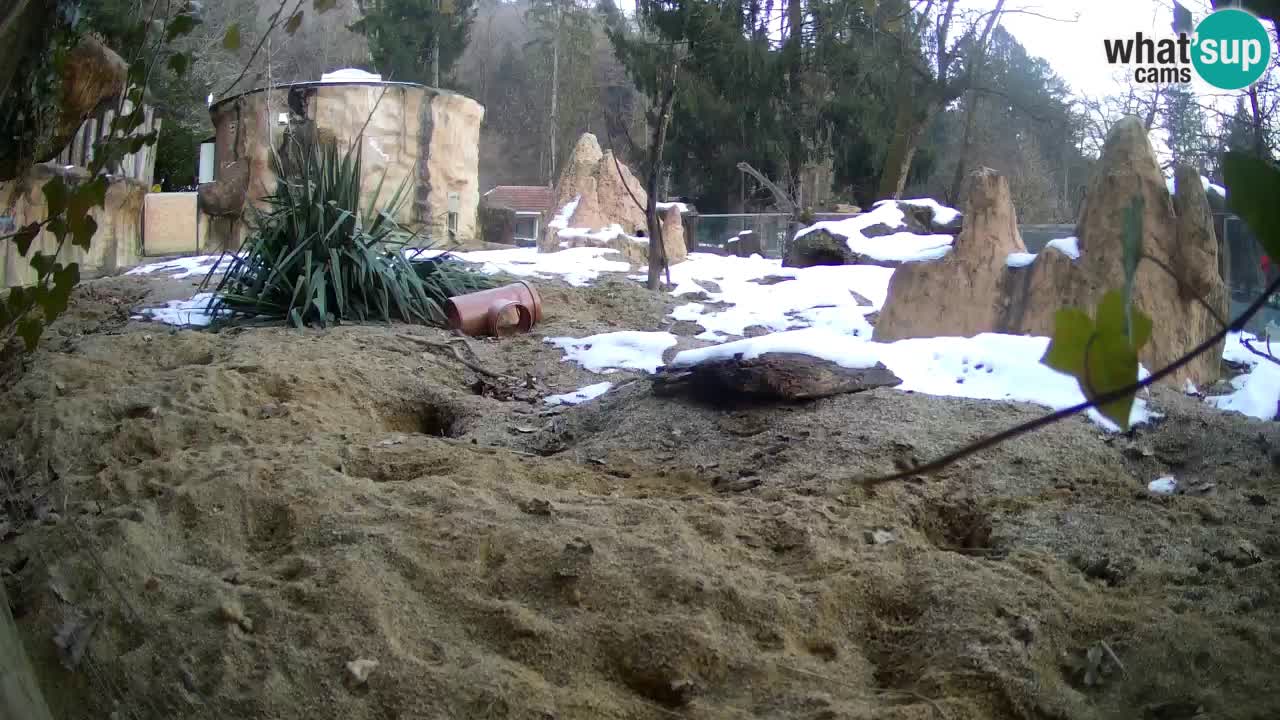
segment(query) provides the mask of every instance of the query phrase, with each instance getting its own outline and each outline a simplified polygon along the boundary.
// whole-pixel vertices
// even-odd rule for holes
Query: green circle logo
[[[1272,49],[1269,36],[1263,24],[1251,14],[1239,9],[1223,9],[1210,14],[1198,24],[1194,40],[1195,48],[1192,59],[1197,72],[1207,83],[1224,90],[1238,90],[1248,87],[1261,78],[1269,65]]]

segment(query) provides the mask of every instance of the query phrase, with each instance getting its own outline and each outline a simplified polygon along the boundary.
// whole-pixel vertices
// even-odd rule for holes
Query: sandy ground
[[[1007,444],[926,480],[861,489],[851,479],[931,456],[1042,413],[1039,408],[876,391],[796,405],[718,408],[652,395],[647,380],[624,372],[606,378],[628,385],[584,406],[549,411],[535,396],[506,400],[475,394],[476,373],[408,338],[443,338],[440,332],[408,326],[184,331],[127,320],[137,303],[190,296],[193,282],[124,277],[87,283],[40,351],[24,362],[8,361],[0,404],[0,473],[7,495],[0,526],[0,574],[57,718],[583,718],[1000,719],[1004,718],[1208,720],[1280,717],[1279,433],[1276,426],[1214,411],[1176,393],[1156,392],[1152,403],[1166,417],[1127,436],[1107,436],[1081,418]],[[536,335],[475,344],[486,367],[561,393],[604,379],[569,363],[542,336],[667,327],[687,339],[699,328],[660,320],[671,304],[623,280],[583,289],[540,283],[548,318]],[[1150,496],[1146,483],[1170,472],[1197,491],[1172,497]]]

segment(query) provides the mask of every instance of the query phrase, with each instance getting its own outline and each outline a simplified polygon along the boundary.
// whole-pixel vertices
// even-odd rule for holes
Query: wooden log
[[[663,368],[653,379],[655,393],[667,395],[687,393],[718,404],[731,404],[744,401],[788,401],[807,400],[901,384],[901,380],[880,363],[868,368],[846,368],[824,359],[797,353],[767,353],[751,360],[735,358],[705,362],[691,367]]]

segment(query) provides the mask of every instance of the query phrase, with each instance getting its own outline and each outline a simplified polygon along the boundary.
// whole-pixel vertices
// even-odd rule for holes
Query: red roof
[[[545,186],[496,186],[484,195],[483,202],[490,207],[505,207],[518,212],[538,212],[546,216],[551,215],[554,211],[555,198],[553,189]]]

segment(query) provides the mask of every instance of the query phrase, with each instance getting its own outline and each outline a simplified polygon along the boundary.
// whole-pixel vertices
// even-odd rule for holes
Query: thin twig
[[[1169,365],[1137,382],[1076,405],[1058,411],[977,441],[922,466],[915,466],[891,475],[860,479],[855,481],[867,488],[881,484],[933,473],[945,468],[969,456],[1009,440],[1048,426],[1086,410],[1120,400],[1128,399],[1139,391],[1171,375],[1223,341],[1230,332],[1239,331],[1266,303],[1270,296],[1280,291],[1280,278],[1277,278],[1262,294],[1231,323]]]
[[[407,335],[399,335],[401,339],[411,341],[436,351],[447,351],[459,362],[473,371],[494,379],[510,379],[509,376],[488,369],[478,363],[464,357],[454,344],[434,341]]]
[[[1125,666],[1118,656],[1111,647],[1105,640],[1100,640],[1099,643],[1103,649],[1117,665],[1124,676],[1128,679],[1129,675]]]
[[[1280,360],[1268,352],[1264,352],[1255,348],[1252,343],[1254,340],[1241,337],[1241,342],[1244,347],[1252,353],[1275,364],[1280,365]]]

